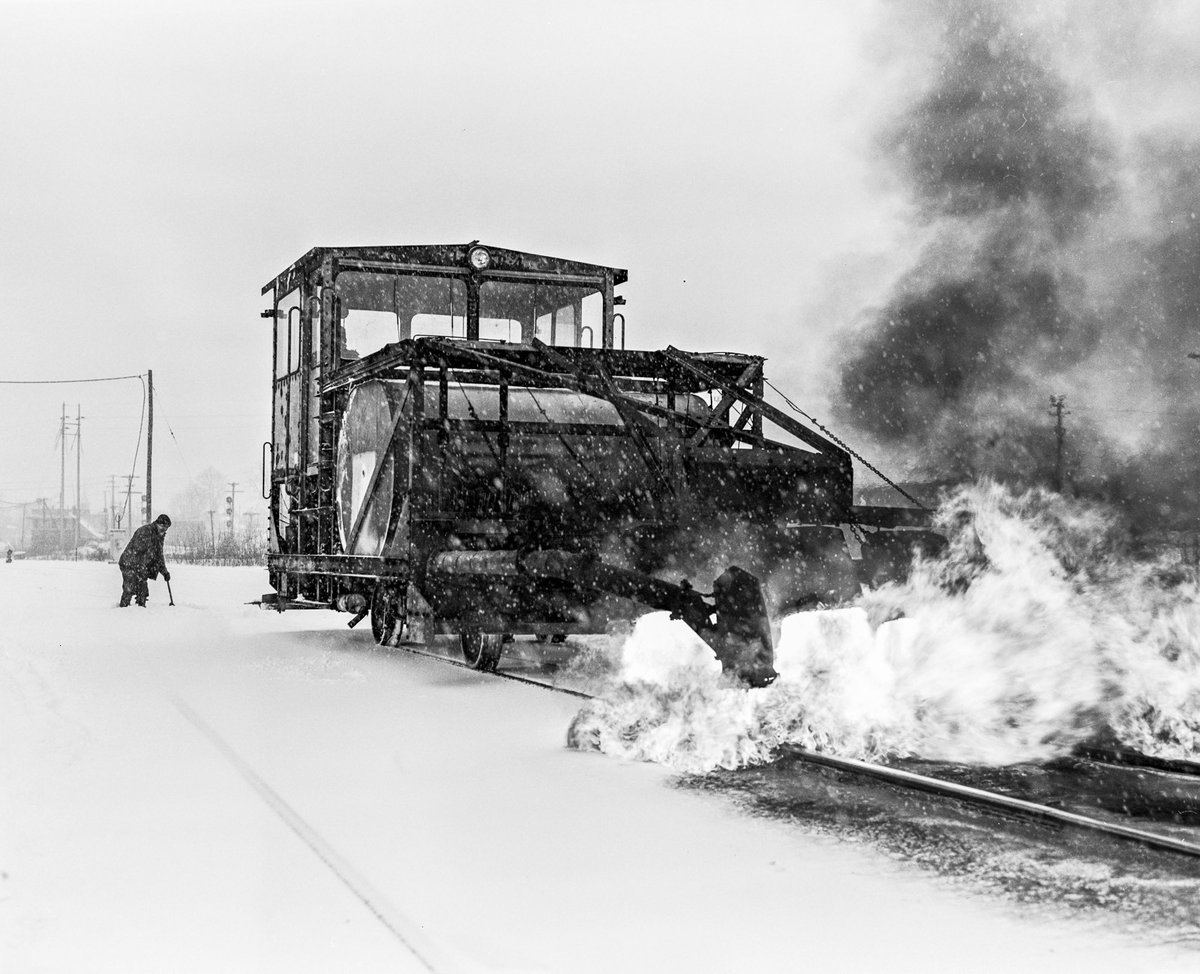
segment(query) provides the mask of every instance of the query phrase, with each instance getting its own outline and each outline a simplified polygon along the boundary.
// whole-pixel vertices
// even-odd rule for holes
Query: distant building
[[[107,544],[104,531],[95,529],[90,522],[90,516],[87,511],[78,517],[74,511],[58,511],[47,507],[31,512],[26,525],[27,531],[26,552],[31,556],[49,556],[57,554],[72,554],[75,550],[77,529],[79,548],[92,550],[105,548]]]

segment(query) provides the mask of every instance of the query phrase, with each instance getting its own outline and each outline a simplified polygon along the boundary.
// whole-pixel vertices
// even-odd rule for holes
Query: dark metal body
[[[701,632],[725,663],[754,683],[771,679],[768,614],[838,601],[857,593],[861,574],[878,573],[925,535],[915,512],[852,508],[852,459],[840,446],[763,401],[763,358],[754,355],[617,349],[613,289],[627,278],[623,270],[489,248],[487,269],[472,268],[468,246],[323,249],[313,250],[264,289],[276,302],[264,315],[276,321],[275,418],[265,490],[271,505],[270,579],[280,608],[295,599],[363,613],[369,603],[375,635],[384,642],[443,633],[593,633],[650,607],[670,610]],[[394,292],[446,278],[463,295],[462,337],[410,336],[396,297],[382,303],[396,312],[398,340],[349,361],[335,336],[348,311],[338,304],[395,275]],[[481,316],[491,280],[532,288],[577,287],[595,298],[596,328],[581,327],[577,302],[572,342],[549,345],[534,334],[536,311],[508,325],[519,341],[480,341]],[[885,530],[856,536],[862,557],[852,558],[845,537],[864,522]],[[686,580],[706,585],[722,576],[712,596],[700,595]],[[348,271],[365,277],[339,290],[339,276]],[[450,328],[459,327],[451,296]]]

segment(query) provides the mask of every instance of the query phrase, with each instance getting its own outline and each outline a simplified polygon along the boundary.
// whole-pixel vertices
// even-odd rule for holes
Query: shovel
[[[170,579],[165,579],[168,590],[169,600],[169,605],[174,607],[173,595],[171,591]]]

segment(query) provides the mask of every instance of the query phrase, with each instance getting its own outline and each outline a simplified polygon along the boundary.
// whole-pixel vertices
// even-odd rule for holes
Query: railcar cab
[[[314,248],[262,288],[269,304],[261,316],[274,322],[273,437],[264,448],[264,496],[271,501],[271,548],[278,552],[332,552],[332,542],[322,525],[328,522],[330,468],[336,447],[336,416],[331,403],[322,403],[321,389],[349,369],[368,370],[374,355],[382,358],[388,345],[423,336],[438,336],[468,342],[527,344],[535,338],[549,345],[611,349],[624,346],[624,320],[613,308],[623,303],[613,290],[628,279],[625,270],[503,249],[472,242],[460,245]]]

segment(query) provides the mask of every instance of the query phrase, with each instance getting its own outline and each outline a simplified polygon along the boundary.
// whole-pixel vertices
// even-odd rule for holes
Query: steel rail
[[[399,649],[414,655],[425,657],[457,667],[470,670],[503,679],[534,686],[545,690],[564,694],[587,700],[597,699],[594,695],[586,692],[565,687],[560,687],[537,680],[511,673],[507,673],[495,670],[489,671],[479,670],[463,661],[457,660],[440,654],[417,648],[411,645],[401,644],[394,647],[386,647]]]
[[[1103,763],[1126,767],[1140,767],[1173,774],[1200,777],[1200,763],[1188,760],[1165,758],[1144,754],[1130,748],[1100,745],[1078,745],[1072,755]]]
[[[995,811],[1009,812],[1031,820],[1055,823],[1104,834],[1159,850],[1200,858],[1200,844],[1114,823],[981,789],[864,761],[811,751],[795,745],[783,745],[777,750],[808,764],[827,767],[865,777],[875,778],[900,787],[958,800]],[[598,699],[596,695],[500,671],[490,671],[489,675],[588,700]],[[408,645],[401,645],[395,648],[466,669],[475,669],[464,662]]]
[[[873,778],[906,788],[957,799],[988,808],[1014,813],[1023,817],[1081,828],[1140,843],[1149,847],[1200,858],[1200,844],[1190,842],[1110,822],[985,790],[859,760],[834,756],[786,744],[780,750],[804,762]]]

